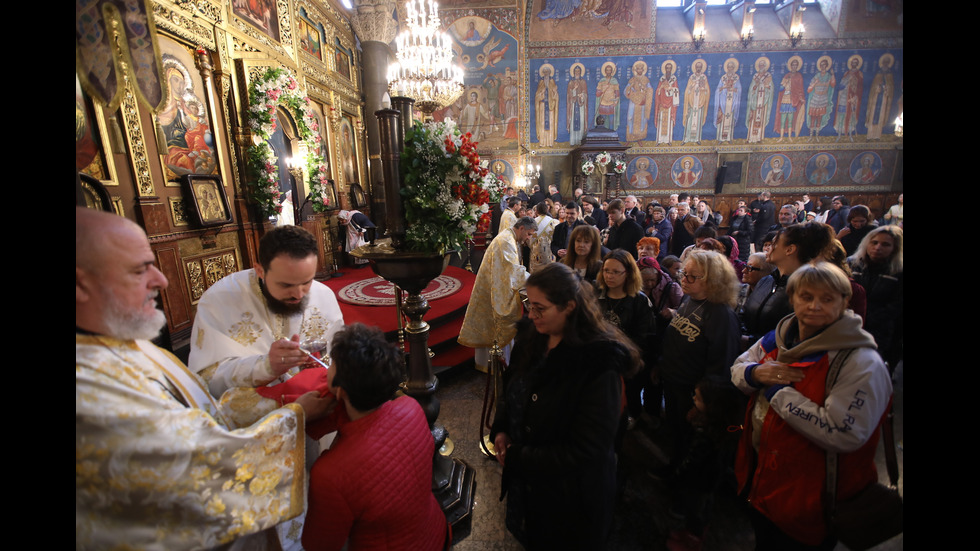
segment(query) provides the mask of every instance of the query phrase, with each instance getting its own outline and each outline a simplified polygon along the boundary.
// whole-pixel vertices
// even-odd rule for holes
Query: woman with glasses
[[[615,249],[605,256],[602,269],[596,282],[599,293],[598,301],[604,317],[625,333],[642,352],[646,368],[626,381],[626,388],[628,415],[627,425],[631,429],[642,412],[641,394],[644,388],[650,387],[649,368],[654,364],[651,360],[656,328],[653,322],[652,305],[649,299],[642,291],[642,277],[638,267],[631,254],[623,249]]]
[[[742,284],[739,289],[736,304],[736,311],[741,318],[742,313],[742,309],[747,298],[762,278],[772,273],[776,268],[767,262],[765,253],[754,253],[749,256],[741,278]]]
[[[674,450],[670,466],[675,467],[686,454],[692,433],[690,424],[686,423],[686,415],[693,406],[693,394],[696,383],[706,376],[725,376],[738,353],[739,323],[734,311],[738,284],[731,263],[721,254],[711,251],[695,250],[687,258],[680,278],[685,297],[670,322],[663,340],[663,352],[658,366],[664,390],[666,419],[674,436]]]
[[[555,262],[544,266],[529,277],[526,283],[528,318],[521,322],[508,374],[509,379],[491,431],[496,458],[503,466],[502,489],[507,498],[506,526],[527,549],[602,549],[612,523],[616,489],[616,463],[614,440],[622,409],[622,378],[636,372],[642,365],[638,348],[620,331],[603,318],[590,285],[579,278],[567,265]]]

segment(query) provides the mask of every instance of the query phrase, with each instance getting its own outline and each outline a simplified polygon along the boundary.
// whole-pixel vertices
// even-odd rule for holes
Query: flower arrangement
[[[470,133],[462,134],[454,122],[448,120],[416,125],[406,133],[404,150],[401,155],[401,166],[404,185],[401,193],[403,197],[407,230],[406,241],[411,250],[444,253],[448,250],[464,248],[476,231],[486,231],[490,222],[489,202],[491,189],[500,192],[500,184],[480,159]]]
[[[249,91],[249,107],[247,113],[248,124],[254,136],[260,139],[259,143],[248,148],[248,166],[251,177],[247,183],[249,195],[259,206],[264,216],[272,216],[281,213],[277,158],[268,142],[277,127],[275,117],[276,107],[281,104],[290,109],[295,115],[299,135],[307,144],[309,152],[306,161],[309,171],[309,186],[314,211],[323,212],[329,207],[327,188],[328,171],[323,158],[320,154],[322,137],[319,131],[319,124],[313,113],[309,98],[300,91],[296,80],[287,69],[271,68],[252,82]]]
[[[617,159],[614,163],[614,169],[615,173],[620,174],[624,173],[626,169],[626,164],[624,161]]]
[[[489,204],[501,203],[505,186],[503,180],[495,173],[489,170],[489,160],[481,160],[480,167],[488,170],[487,174],[484,180],[484,186],[488,193],[489,197]],[[485,231],[490,226],[488,222],[487,227],[478,231]]]
[[[588,176],[593,174],[595,170],[595,164],[591,161],[586,160],[582,164],[581,169],[583,173]]]
[[[599,165],[604,167],[610,163],[612,159],[611,155],[607,152],[603,151],[603,152],[597,154],[595,158],[595,163]]]

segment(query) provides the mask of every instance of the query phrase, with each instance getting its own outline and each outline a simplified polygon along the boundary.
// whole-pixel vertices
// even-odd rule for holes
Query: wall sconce
[[[705,41],[706,36],[706,32],[704,28],[696,29],[693,34],[693,42],[696,50],[700,50],[703,45]]]
[[[790,38],[792,46],[796,47],[801,40],[803,39],[805,31],[805,27],[801,24],[799,26],[790,31]]]
[[[700,50],[705,41],[706,36],[705,25],[705,12],[703,8],[698,8],[695,14],[693,25],[693,33],[692,31],[694,45],[696,50]]]
[[[802,40],[805,32],[805,28],[802,20],[803,14],[806,10],[806,6],[798,5],[792,15],[792,19],[790,27],[790,37],[793,48]]]
[[[897,137],[903,137],[904,133],[903,126],[904,126],[903,122],[904,112],[902,112],[897,117],[894,122],[895,126],[895,130],[894,132]]]
[[[743,48],[747,48],[748,45],[752,40],[754,33],[754,27],[749,26],[744,30],[740,36],[740,38]]]

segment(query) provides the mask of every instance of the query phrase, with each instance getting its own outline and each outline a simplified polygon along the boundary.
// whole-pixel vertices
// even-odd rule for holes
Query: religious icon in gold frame
[[[220,177],[216,176],[189,174],[181,177],[181,182],[184,187],[185,202],[193,213],[199,225],[206,227],[222,225],[232,221],[226,193],[222,184]]]

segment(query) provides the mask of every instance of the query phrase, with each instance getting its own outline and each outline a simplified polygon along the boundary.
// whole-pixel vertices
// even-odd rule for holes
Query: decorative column
[[[362,56],[362,87],[365,97],[365,113],[373,113],[386,107],[383,103],[387,88],[387,68],[393,56],[389,45],[394,39],[397,29],[397,22],[391,16],[395,9],[395,2],[391,0],[355,0],[355,13],[351,18],[352,25],[361,42]],[[378,119],[368,116],[364,119],[367,135],[368,161],[373,201],[372,212],[379,226],[379,236],[386,234],[388,217],[387,213],[391,197],[384,184]]]

